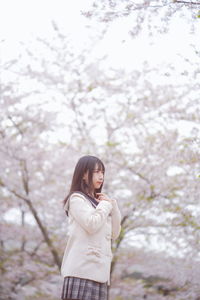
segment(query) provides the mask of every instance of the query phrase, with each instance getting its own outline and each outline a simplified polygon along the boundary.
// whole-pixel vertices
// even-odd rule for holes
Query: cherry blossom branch
[[[196,2],[190,1],[189,3],[189,1],[175,0],[174,1],[174,3],[186,4],[193,5],[199,5],[200,7],[200,2]]]
[[[39,228],[49,249],[52,254],[55,263],[58,267],[60,270],[61,263],[60,259],[56,250],[53,245],[51,240],[46,229],[37,213],[37,212],[32,203],[30,199],[20,194],[14,190],[5,185],[1,179],[0,180],[0,186],[1,186],[7,189],[10,193],[14,195],[18,198],[24,201],[28,206]]]

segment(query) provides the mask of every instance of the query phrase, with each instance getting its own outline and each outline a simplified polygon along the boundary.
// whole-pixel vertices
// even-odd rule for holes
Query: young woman
[[[75,168],[69,194],[64,201],[64,208],[69,218],[68,229],[68,238],[66,247],[62,262],[61,273],[64,279],[61,299],[92,300],[107,300],[107,288],[110,283],[110,269],[112,257],[111,246],[111,239],[116,239],[119,235],[121,227],[120,225],[121,217],[119,209],[116,201],[100,191],[103,185],[105,168],[101,160],[93,156],[85,156],[80,158]]]

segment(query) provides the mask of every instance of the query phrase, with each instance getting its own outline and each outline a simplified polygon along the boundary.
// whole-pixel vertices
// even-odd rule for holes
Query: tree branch
[[[174,1],[174,3],[186,4],[193,5],[199,5],[200,7],[200,2],[196,2],[190,1],[189,3],[189,1],[175,0]]]
[[[28,206],[39,228],[49,249],[52,254],[55,263],[58,267],[60,270],[61,263],[60,259],[56,250],[54,247],[46,229],[43,225],[41,220],[37,213],[37,212],[32,203],[30,199],[21,195],[8,187],[0,180],[0,185],[7,189],[10,193],[14,195],[18,198],[23,200]]]

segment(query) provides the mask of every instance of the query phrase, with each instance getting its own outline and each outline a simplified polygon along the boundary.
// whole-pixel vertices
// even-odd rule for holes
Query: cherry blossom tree
[[[90,48],[77,52],[72,49],[68,40],[54,23],[54,42],[38,38],[37,48],[25,50],[23,57],[29,63],[14,61],[2,66],[5,76],[1,89],[1,142],[0,146],[1,160],[0,184],[3,203],[1,207],[1,248],[2,298],[7,299],[15,299],[24,295],[40,299],[46,299],[48,295],[57,295],[60,281],[58,277],[61,258],[64,251],[67,223],[62,207],[62,200],[67,193],[74,165],[80,156],[86,154],[94,154],[102,158],[106,166],[105,192],[118,200],[123,215],[121,236],[113,243],[112,284],[110,299],[130,299],[132,295],[130,289],[132,283],[135,287],[135,297],[151,297],[152,288],[158,300],[167,294],[175,299],[187,299],[195,299],[198,295],[199,284],[193,278],[198,274],[199,252],[199,206],[198,202],[199,176],[199,101],[197,94],[199,87],[199,66],[194,63],[190,72],[185,72],[186,64],[191,67],[191,62],[182,57],[183,69],[177,70],[170,65],[153,69],[145,62],[141,70],[128,71],[120,69],[107,70],[103,64],[103,59],[98,61],[90,59]],[[138,245],[142,257],[133,257]],[[140,266],[137,274],[133,273],[136,265]],[[160,277],[151,282],[153,274]],[[95,41],[104,36],[100,34]],[[150,251],[143,251],[144,247]]]

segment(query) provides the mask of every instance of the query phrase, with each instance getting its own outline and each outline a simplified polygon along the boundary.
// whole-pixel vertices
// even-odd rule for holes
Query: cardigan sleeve
[[[107,201],[102,201],[97,205],[96,209],[94,209],[88,205],[87,204],[84,198],[80,195],[75,194],[70,197],[69,201],[69,211],[72,216],[76,221],[87,233],[92,234],[96,233],[105,223],[106,219],[111,211],[112,209],[112,204]]]
[[[120,233],[121,229],[121,214],[116,200],[113,200],[112,205],[112,214],[111,212],[112,220],[112,239],[117,239]]]

